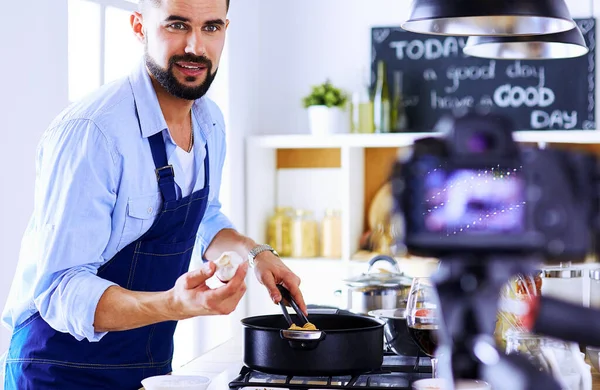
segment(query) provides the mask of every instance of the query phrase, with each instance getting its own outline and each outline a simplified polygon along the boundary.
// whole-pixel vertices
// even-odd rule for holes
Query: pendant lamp
[[[499,59],[561,59],[582,56],[588,53],[589,51],[584,38],[579,28],[576,27],[568,31],[554,34],[527,36],[503,37],[494,37],[478,36],[469,38],[463,50],[465,54],[476,57]]]
[[[566,31],[576,27],[564,0],[413,0],[409,19],[401,25],[403,29],[417,33],[444,35],[467,36],[479,36],[484,35],[503,36],[548,34]]]

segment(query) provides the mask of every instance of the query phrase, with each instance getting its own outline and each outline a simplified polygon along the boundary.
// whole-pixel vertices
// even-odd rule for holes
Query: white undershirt
[[[182,197],[189,196],[193,191],[195,183],[196,173],[196,169],[194,155],[194,147],[193,145],[191,151],[188,153],[181,148],[176,146],[176,152],[177,158],[179,162],[184,176],[183,180],[178,180],[178,183],[181,189]]]

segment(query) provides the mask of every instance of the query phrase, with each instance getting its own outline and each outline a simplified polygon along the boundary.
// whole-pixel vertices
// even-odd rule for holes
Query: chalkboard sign
[[[586,56],[568,59],[542,60],[498,60],[477,58],[464,55],[462,49],[466,45],[467,37],[440,36],[411,33],[399,28],[376,27],[372,29],[372,56],[371,79],[373,86],[376,79],[377,61],[382,60],[386,62],[388,81],[392,97],[395,88],[402,91],[408,119],[408,132],[432,131],[439,119],[458,110],[485,107],[495,113],[510,116],[519,130],[549,130],[596,129],[595,114],[595,19],[575,19],[584,36],[590,51]]]

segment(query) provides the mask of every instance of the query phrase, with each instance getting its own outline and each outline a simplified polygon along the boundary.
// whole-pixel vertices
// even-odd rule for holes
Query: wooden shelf
[[[283,149],[337,148],[348,147],[373,148],[385,148],[409,146],[417,139],[430,136],[440,136],[440,133],[395,133],[391,134],[336,134],[320,136],[308,134],[288,135],[266,135],[249,137],[247,141],[249,146],[262,148]],[[600,143],[600,130],[573,130],[571,131],[521,131],[514,133],[514,138],[519,142],[544,143],[559,143],[592,144]]]
[[[337,302],[332,286],[339,286],[344,278],[366,271],[366,262],[372,257],[367,254],[359,259],[357,255],[360,240],[368,226],[368,210],[375,195],[388,179],[392,165],[403,148],[411,146],[416,139],[428,136],[440,136],[442,133],[400,133],[396,134],[342,134],[323,136],[305,135],[269,135],[248,137],[246,141],[245,166],[246,176],[244,197],[246,205],[244,233],[260,242],[266,242],[267,220],[278,206],[312,209],[317,220],[325,208],[335,208],[341,210],[342,224],[342,259],[309,258],[305,259],[283,258],[284,262],[301,277],[303,290],[311,301]],[[514,134],[515,140],[525,144],[593,151],[600,154],[600,130],[579,131],[522,131]],[[248,286],[247,315],[257,315],[272,307],[272,303],[261,287],[252,284]],[[420,276],[436,266],[435,262],[419,262],[406,258],[402,266]]]
[[[340,257],[340,259],[326,258],[321,257],[307,258],[282,257],[281,260],[285,263],[311,263],[309,262],[316,263],[339,263],[343,261]]]

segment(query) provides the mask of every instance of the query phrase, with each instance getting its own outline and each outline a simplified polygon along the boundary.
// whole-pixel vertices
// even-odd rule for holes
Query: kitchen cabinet
[[[285,262],[303,279],[302,289],[309,303],[334,305],[340,301],[335,295],[335,291],[341,288],[341,278],[366,271],[366,263],[356,259],[361,237],[366,230],[368,208],[375,194],[388,179],[392,165],[399,153],[408,149],[416,139],[428,136],[436,136],[438,133],[398,133],[394,134],[336,134],[320,136],[310,135],[281,135],[251,136],[246,139],[245,171],[246,177],[245,194],[245,233],[259,242],[266,241],[267,221],[279,205],[314,209],[318,220],[326,208],[335,207],[341,211],[342,225],[342,255],[340,259],[294,259],[284,258]],[[600,131],[523,131],[515,133],[515,139],[522,144],[537,144],[543,147],[562,147],[583,149],[600,152]],[[254,279],[250,278],[246,310],[248,315],[275,312],[279,309],[271,303],[266,292]]]

